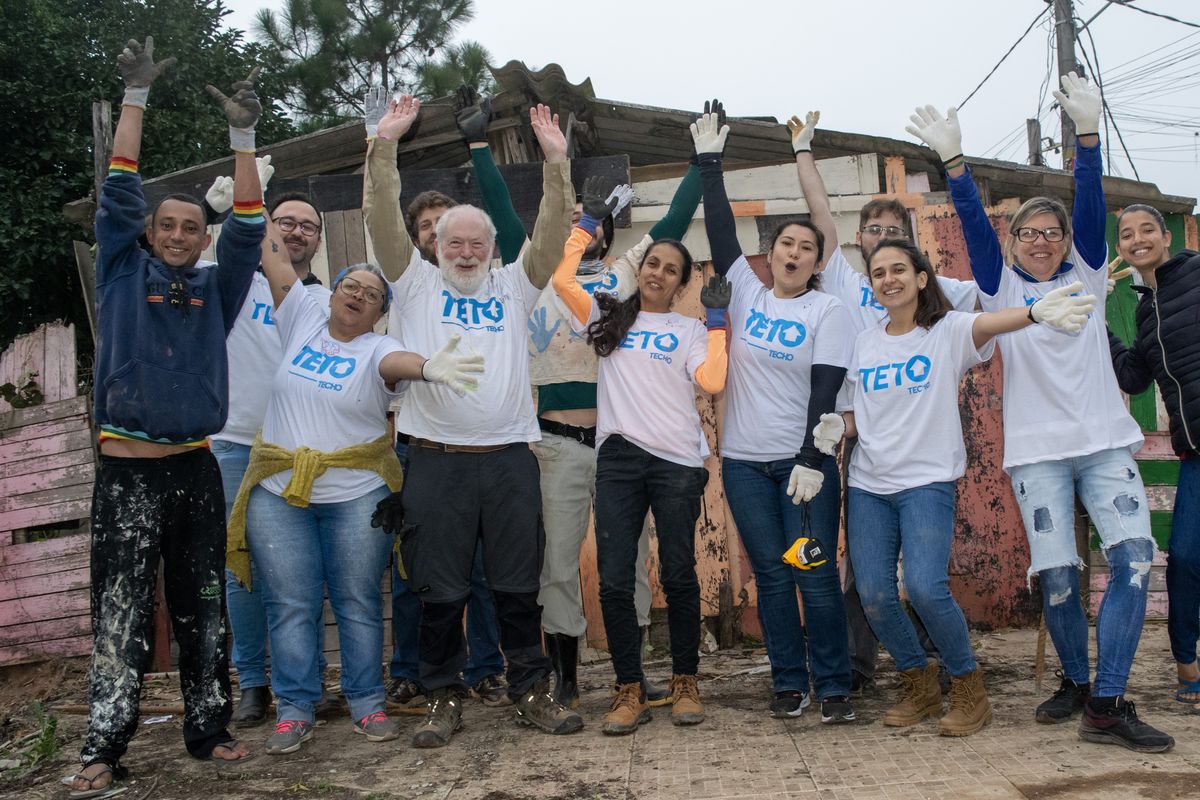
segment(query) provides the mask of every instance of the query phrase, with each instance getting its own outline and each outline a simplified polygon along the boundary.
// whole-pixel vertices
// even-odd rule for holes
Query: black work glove
[[[378,503],[371,519],[371,527],[380,528],[386,533],[394,535],[399,532],[403,524],[404,515],[401,500],[401,492],[397,491],[392,493]]]
[[[467,143],[488,143],[487,129],[491,118],[491,97],[480,98],[475,88],[467,85],[461,85],[455,94],[455,122]]]

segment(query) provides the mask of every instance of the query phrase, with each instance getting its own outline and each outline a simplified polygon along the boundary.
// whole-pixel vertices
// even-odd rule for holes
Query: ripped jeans
[[[1080,601],[1079,574],[1083,561],[1075,546],[1074,519],[1074,497],[1077,492],[1098,533],[1111,572],[1097,618],[1098,669],[1092,691],[1094,697],[1122,696],[1139,640],[1145,616],[1149,571],[1154,552],[1146,492],[1136,464],[1128,448],[1116,448],[1080,457],[1011,467],[1009,472],[1031,550],[1030,578],[1037,572],[1041,586],[1046,624],[1060,658],[1065,676],[1078,683],[1089,683],[1087,619]]]

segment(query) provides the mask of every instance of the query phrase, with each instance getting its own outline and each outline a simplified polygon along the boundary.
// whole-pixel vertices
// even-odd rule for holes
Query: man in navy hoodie
[[[146,205],[137,168],[149,84],[176,60],[153,61],[153,38],[148,36],[144,46],[131,39],[117,61],[126,88],[109,173],[102,187],[96,219],[96,341],[94,411],[100,430],[100,450],[91,515],[91,596],[94,643],[90,675],[90,718],[71,797],[99,796],[127,772],[119,763],[137,727],[139,694],[153,636],[154,597],[159,559],[163,561],[166,598],[180,652],[179,667],[184,706],[183,733],[187,751],[197,758],[236,762],[250,753],[225,730],[231,714],[223,588],[226,537],[221,477],[205,438],[221,430],[227,415],[228,395],[225,339],[234,323],[259,260],[265,224],[254,150],[254,126],[262,109],[252,89],[257,70],[235,85],[232,99],[208,87],[228,119],[235,158],[234,214],[225,222],[217,247],[217,267],[196,267],[210,240],[200,199],[176,194],[158,204],[147,230]],[[137,246],[145,230],[154,255]]]

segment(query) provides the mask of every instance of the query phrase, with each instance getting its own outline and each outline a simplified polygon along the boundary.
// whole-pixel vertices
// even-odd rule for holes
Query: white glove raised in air
[[[1077,282],[1053,290],[1030,307],[1029,317],[1035,322],[1046,324],[1068,333],[1077,333],[1082,329],[1097,300],[1094,295],[1077,295],[1083,288],[1083,283]]]
[[[363,100],[364,118],[367,139],[374,139],[377,135],[380,121],[388,110],[390,95],[382,86],[371,86],[366,89]]]
[[[1073,70],[1061,78],[1062,91],[1054,90],[1053,95],[1075,124],[1077,136],[1093,134],[1098,134],[1103,102],[1100,91],[1085,78],[1079,77]]]
[[[470,355],[460,355],[455,352],[461,337],[456,334],[450,338],[445,346],[426,361],[422,368],[422,376],[427,382],[444,384],[453,391],[461,395],[478,388],[478,375],[484,372],[484,357],[478,354]]]
[[[811,145],[820,116],[820,111],[808,111],[804,122],[797,116],[792,116],[787,125],[791,138],[794,153],[811,152]]]
[[[833,413],[821,414],[820,420],[813,430],[814,443],[818,450],[827,455],[833,455],[836,447],[843,437],[846,429],[845,422],[841,415]]]
[[[821,472],[799,465],[795,465],[790,476],[787,492],[795,505],[809,501],[820,492],[823,482],[823,476]]]
[[[219,214],[227,211],[233,207],[233,198],[234,182],[232,176],[218,176],[205,194],[205,200],[213,211]]]
[[[635,193],[632,187],[628,184],[622,184],[613,188],[604,202],[607,204],[615,199],[617,202],[610,213],[615,218],[623,209],[629,205],[634,198]]]
[[[259,177],[261,188],[265,196],[268,184],[274,173],[275,169],[271,164],[271,154],[266,156],[256,157],[256,166]]]
[[[697,155],[700,155],[723,152],[726,138],[729,132],[729,125],[720,125],[718,113],[707,113],[701,115],[690,127]]]
[[[906,131],[920,139],[937,152],[943,162],[948,162],[962,155],[962,135],[955,107],[950,107],[945,117],[931,105],[915,108],[915,113],[909,117],[914,124],[906,127]]]

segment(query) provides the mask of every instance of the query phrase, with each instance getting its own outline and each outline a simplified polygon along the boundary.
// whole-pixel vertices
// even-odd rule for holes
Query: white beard
[[[440,268],[445,281],[457,290],[462,295],[473,295],[485,283],[490,269],[488,264],[481,264],[468,273],[457,269],[458,259],[449,263],[442,261]]]

